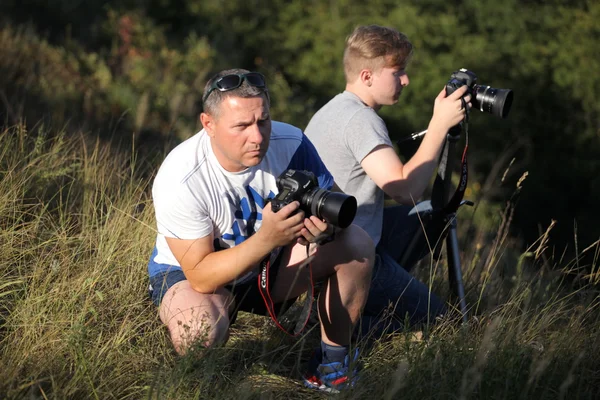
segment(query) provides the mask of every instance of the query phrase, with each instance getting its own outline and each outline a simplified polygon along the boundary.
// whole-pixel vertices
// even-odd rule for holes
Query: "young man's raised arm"
[[[378,146],[361,161],[361,165],[369,177],[387,194],[399,203],[413,205],[423,194],[437,165],[438,160],[447,132],[451,127],[460,123],[464,116],[460,109],[462,105],[460,98],[466,91],[466,87],[461,87],[449,96],[445,97],[445,88],[440,92],[435,101],[434,113],[428,127],[427,133],[417,151],[406,164],[403,164],[392,147],[385,145]],[[471,100],[468,95],[465,99],[467,103]]]

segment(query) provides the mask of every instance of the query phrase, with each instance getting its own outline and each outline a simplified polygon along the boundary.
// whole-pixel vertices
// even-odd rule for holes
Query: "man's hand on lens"
[[[304,225],[304,212],[298,209],[301,204],[297,201],[288,204],[275,213],[271,208],[271,203],[268,203],[263,209],[262,220],[262,224],[256,235],[260,236],[262,240],[272,244],[273,248],[287,245],[301,236]]]
[[[301,231],[302,236],[298,238],[298,243],[304,245],[308,245],[312,243],[318,243],[328,238],[334,233],[335,227],[320,219],[313,215],[309,218],[304,218],[304,227]]]

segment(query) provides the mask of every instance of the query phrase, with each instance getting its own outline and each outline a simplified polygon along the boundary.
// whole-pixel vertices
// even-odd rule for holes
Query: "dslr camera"
[[[275,213],[288,204],[296,200],[300,202],[300,209],[305,212],[306,217],[314,215],[337,227],[344,228],[348,227],[354,219],[357,209],[357,202],[355,197],[347,195],[343,193],[333,192],[320,188],[316,177],[312,172],[289,169],[278,177],[276,181],[279,193],[275,198],[271,199],[271,207]]]
[[[482,112],[486,112],[502,118],[506,118],[510,110],[513,99],[513,93],[511,89],[498,89],[485,85],[477,85],[477,77],[475,73],[463,68],[458,71],[455,71],[446,85],[446,95],[449,95],[462,86],[466,85],[468,88],[466,94],[471,94],[471,104]]]

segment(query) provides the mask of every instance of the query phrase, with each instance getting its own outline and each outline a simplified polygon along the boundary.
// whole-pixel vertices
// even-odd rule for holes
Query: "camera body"
[[[278,211],[286,205],[296,200],[300,201],[302,206],[302,197],[313,192],[315,188],[318,188],[318,182],[314,174],[308,171],[300,171],[289,169],[277,178],[277,186],[279,190],[279,194],[271,200],[271,205],[274,212]]]
[[[279,192],[279,194],[271,200],[271,208],[275,212],[294,201],[299,201],[301,210],[305,213],[306,217],[313,215],[325,220],[329,223],[342,228],[345,228],[351,224],[355,216],[357,208],[357,201],[353,196],[349,196],[343,193],[333,192],[323,189],[318,186],[318,180],[312,172],[289,169],[281,174],[276,181]]]
[[[458,71],[454,71],[446,85],[446,94],[449,95],[459,88],[465,85],[468,87],[466,95],[471,93],[472,97],[476,86],[477,78],[475,73],[464,68],[463,68]]]
[[[465,96],[470,93],[472,106],[482,112],[486,112],[502,118],[506,118],[511,108],[513,97],[512,89],[498,89],[485,85],[477,85],[477,75],[473,72],[463,68],[452,73],[450,80],[446,83],[446,95],[449,95],[459,88],[466,85],[467,89]]]

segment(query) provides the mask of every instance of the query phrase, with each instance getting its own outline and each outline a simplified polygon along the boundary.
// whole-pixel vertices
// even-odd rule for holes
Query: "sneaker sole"
[[[309,380],[305,378],[303,378],[304,384],[306,387],[328,393],[332,393],[336,394],[341,392],[340,391],[336,389],[329,387],[324,384],[319,384],[315,382]]]

